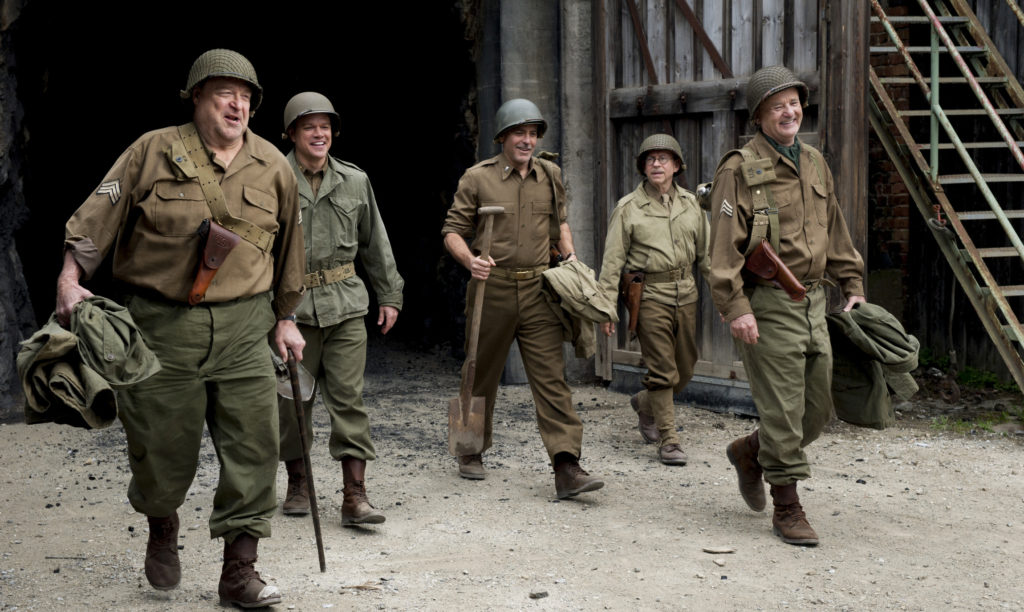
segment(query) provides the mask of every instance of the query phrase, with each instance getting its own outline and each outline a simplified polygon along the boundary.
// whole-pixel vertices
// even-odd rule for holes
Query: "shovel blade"
[[[460,398],[451,399],[449,406],[449,452],[454,456],[471,455],[480,454],[483,450],[484,440],[486,402],[484,397],[476,396],[470,398],[469,406],[465,406]]]

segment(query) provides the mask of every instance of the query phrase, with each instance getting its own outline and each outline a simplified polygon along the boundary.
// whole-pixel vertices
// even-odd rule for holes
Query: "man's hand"
[[[398,309],[392,306],[379,306],[379,315],[377,325],[381,327],[381,333],[386,335],[393,326],[397,320],[399,313]]]
[[[295,322],[287,319],[282,319],[277,322],[274,333],[274,340],[279,353],[284,361],[288,362],[288,349],[291,349],[297,362],[301,362],[303,358],[302,351],[305,345],[305,341],[302,336]]]
[[[856,303],[866,303],[866,298],[863,296],[853,295],[855,296],[850,296],[846,305],[843,310],[843,312],[848,312],[853,308]]]
[[[494,261],[490,256],[485,260],[477,256],[471,257],[471,259],[467,267],[471,273],[471,277],[485,282],[489,276],[490,268],[496,265]]]
[[[730,322],[730,329],[732,336],[748,344],[756,344],[759,337],[758,329],[755,317],[751,312],[738,317]]]
[[[79,281],[82,271],[69,250],[64,255],[64,261],[62,270],[58,277],[56,296],[56,314],[58,323],[64,328],[68,328],[73,308],[80,302],[94,295],[92,292],[82,287]]]
[[[614,323],[610,322],[605,322],[601,323],[601,329],[604,334],[608,337],[612,336],[614,332]]]

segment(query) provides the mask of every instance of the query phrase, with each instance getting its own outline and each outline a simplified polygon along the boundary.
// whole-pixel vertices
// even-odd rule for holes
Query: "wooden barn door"
[[[824,110],[822,84],[830,61],[826,29],[841,9],[826,7],[827,1],[757,0],[730,3],[719,0],[602,0],[596,14],[597,89],[606,113],[601,145],[604,159],[600,172],[598,226],[601,237],[606,234],[608,218],[618,199],[632,191],[640,180],[634,161],[641,141],[650,134],[667,131],[678,139],[682,147],[686,169],[679,179],[691,191],[700,183],[711,180],[721,154],[746,142],[754,134],[748,123],[745,95],[747,78],[762,65],[784,64],[794,70],[811,88],[810,107],[806,109],[800,140],[819,147],[824,143],[818,129],[831,119]],[[721,382],[746,378],[727,326],[720,321],[705,282],[701,279],[698,326],[699,356],[695,376]],[[628,332],[614,337],[598,352],[597,371],[603,378],[611,379],[613,368],[643,368],[638,343],[625,336]],[[845,10],[860,15],[860,2],[848,2]],[[831,109],[842,118],[845,113],[844,101],[840,100]],[[866,73],[867,46],[861,69]],[[853,193],[853,200],[866,199]]]

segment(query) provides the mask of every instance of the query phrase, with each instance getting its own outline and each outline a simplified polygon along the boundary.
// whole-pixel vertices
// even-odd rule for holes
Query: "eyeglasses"
[[[666,155],[657,155],[659,156],[650,155],[645,159],[646,165],[651,166],[656,162],[663,166],[667,165],[669,161],[673,161],[673,157]]]

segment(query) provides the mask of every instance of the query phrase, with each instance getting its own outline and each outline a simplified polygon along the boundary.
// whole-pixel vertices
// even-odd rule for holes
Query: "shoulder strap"
[[[274,235],[246,220],[233,217],[228,210],[223,192],[212,168],[212,163],[192,122],[178,127],[180,142],[173,143],[170,154],[171,161],[188,177],[197,178],[215,222],[237,234],[243,239],[265,252],[269,252],[274,240]]]
[[[750,191],[754,208],[753,223],[748,244],[745,255],[749,255],[761,243],[762,239],[768,238],[773,248],[778,252],[779,246],[779,234],[778,211],[769,184],[777,179],[770,158],[756,158],[753,152],[744,147],[734,151],[740,152],[744,160],[740,167],[746,184]]]

